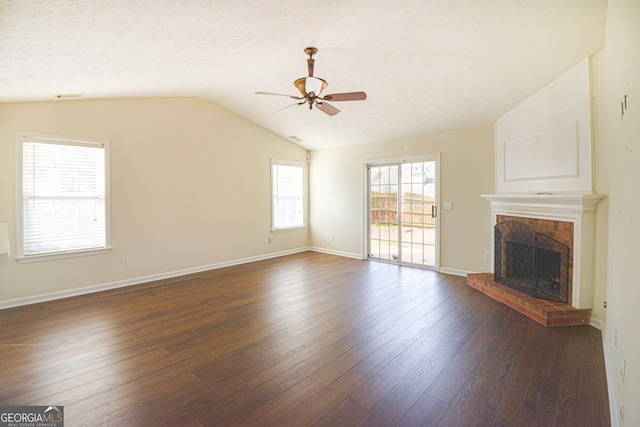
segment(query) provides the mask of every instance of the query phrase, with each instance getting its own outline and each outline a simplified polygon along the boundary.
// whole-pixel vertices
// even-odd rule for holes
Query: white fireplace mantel
[[[597,204],[604,196],[599,194],[575,194],[571,193],[547,194],[514,194],[505,193],[501,194],[481,195],[491,203],[492,209],[504,209],[527,213],[554,214],[574,216],[588,212],[594,212]]]
[[[594,275],[595,213],[596,206],[605,196],[598,194],[589,194],[567,193],[547,194],[502,193],[481,196],[491,203],[493,225],[495,226],[498,215],[513,216],[571,222],[574,224],[573,260],[572,305],[580,309],[592,308],[594,293]]]

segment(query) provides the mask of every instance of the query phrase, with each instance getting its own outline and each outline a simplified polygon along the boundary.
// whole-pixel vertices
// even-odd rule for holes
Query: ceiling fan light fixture
[[[325,88],[326,88],[327,84],[324,80],[318,78],[312,77],[307,77],[305,84],[305,89],[308,94],[313,93],[318,97]]]
[[[304,78],[297,79],[294,83],[294,85],[298,90],[303,97],[312,92],[318,97],[326,88],[328,84],[325,80],[313,77],[302,77]]]
[[[301,79],[297,79],[294,83],[295,88],[296,87],[303,97],[306,95],[305,89],[306,85],[306,78],[299,78]]]

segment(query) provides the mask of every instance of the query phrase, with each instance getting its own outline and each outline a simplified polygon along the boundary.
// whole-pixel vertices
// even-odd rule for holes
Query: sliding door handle
[[[431,208],[431,214],[432,218],[436,218],[437,216],[437,207],[434,205],[432,205]]]

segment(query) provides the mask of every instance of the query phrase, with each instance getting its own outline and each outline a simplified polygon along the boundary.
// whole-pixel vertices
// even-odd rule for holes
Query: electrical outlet
[[[333,241],[335,241],[335,235],[333,234],[330,235],[330,240]]]
[[[126,257],[122,257],[121,261],[121,265],[124,266],[128,266],[129,264],[129,258],[125,256]]]
[[[272,243],[272,239],[270,238],[268,238],[267,241],[268,244],[271,244]]]
[[[484,252],[484,256],[483,254],[484,260],[489,260],[490,258],[490,252]]]
[[[452,202],[444,202],[443,205],[444,210],[452,210]]]

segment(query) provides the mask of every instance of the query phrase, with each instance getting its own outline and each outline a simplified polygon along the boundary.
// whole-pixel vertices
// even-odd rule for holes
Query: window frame
[[[110,145],[108,140],[69,136],[65,136],[21,131],[17,132],[16,163],[16,197],[17,253],[16,260],[20,263],[24,263],[85,256],[100,254],[111,251],[110,209]],[[24,247],[25,218],[24,205],[24,171],[23,167],[24,155],[23,145],[28,142],[45,143],[55,145],[62,145],[100,147],[104,150],[104,173],[105,223],[104,227],[105,237],[105,245],[99,247],[64,250],[31,254],[25,254]]]
[[[270,182],[271,232],[282,232],[306,229],[306,218],[307,182],[305,167],[305,163],[302,161],[293,161],[287,160],[271,159]],[[275,181],[274,166],[290,166],[299,167],[302,173],[302,201],[301,199],[302,212],[301,216],[302,220],[301,224],[287,227],[276,227],[275,221],[274,186]]]

